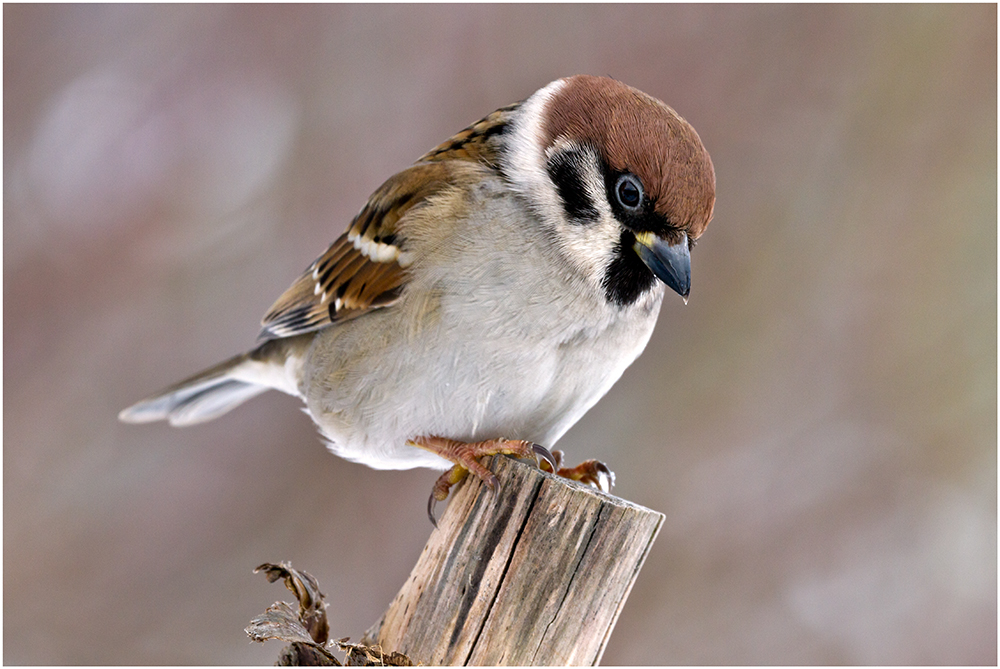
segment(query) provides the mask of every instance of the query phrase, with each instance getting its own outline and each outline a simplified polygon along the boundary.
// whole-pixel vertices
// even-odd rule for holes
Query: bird
[[[549,450],[612,386],[647,346],[668,287],[687,303],[690,290],[690,251],[713,217],[716,180],[712,161],[695,129],[666,103],[610,77],[579,75],[554,80],[520,102],[504,106],[462,130],[380,185],[343,232],[273,304],[264,316],[257,346],[122,410],[118,418],[131,424],[163,420],[180,427],[214,419],[271,388],[301,398],[330,452],[376,469],[428,468],[445,471],[433,486],[427,509],[434,524],[433,503],[447,499],[450,488],[471,473],[496,491],[497,479],[479,459],[501,453],[537,461],[543,469],[608,490],[615,481],[609,467],[595,460],[564,469],[561,452]]]

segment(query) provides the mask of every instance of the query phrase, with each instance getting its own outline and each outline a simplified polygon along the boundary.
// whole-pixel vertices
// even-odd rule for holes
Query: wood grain
[[[385,649],[404,653],[416,662],[434,665],[597,665],[622,608],[662,522],[662,514],[544,472],[508,457],[496,456],[486,463],[502,483],[499,494],[493,494],[477,480],[469,479],[458,488],[404,585],[381,620],[366,633],[365,643],[378,643]]]

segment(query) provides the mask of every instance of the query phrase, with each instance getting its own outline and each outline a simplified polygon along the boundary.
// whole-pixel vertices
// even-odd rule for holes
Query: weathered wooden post
[[[367,633],[363,642],[406,654],[412,661],[432,665],[597,665],[627,597],[662,522],[664,515],[541,471],[537,468],[497,455],[487,465],[501,482],[500,494],[493,494],[477,480],[470,478],[457,489],[410,576],[382,618]]]

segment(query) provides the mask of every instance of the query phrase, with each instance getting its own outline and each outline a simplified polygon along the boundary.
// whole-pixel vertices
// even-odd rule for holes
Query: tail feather
[[[287,378],[298,360],[292,348],[282,345],[279,340],[271,340],[249,353],[241,354],[180,382],[121,411],[118,416],[121,421],[131,423],[143,423],[165,420],[174,426],[187,426],[211,420],[224,414],[250,399],[273,388],[295,395],[295,383]]]

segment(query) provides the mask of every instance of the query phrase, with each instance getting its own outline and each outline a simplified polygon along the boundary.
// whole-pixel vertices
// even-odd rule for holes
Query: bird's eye
[[[643,196],[643,191],[641,181],[634,175],[627,173],[619,177],[615,190],[619,203],[627,209],[634,210],[640,206]]]

